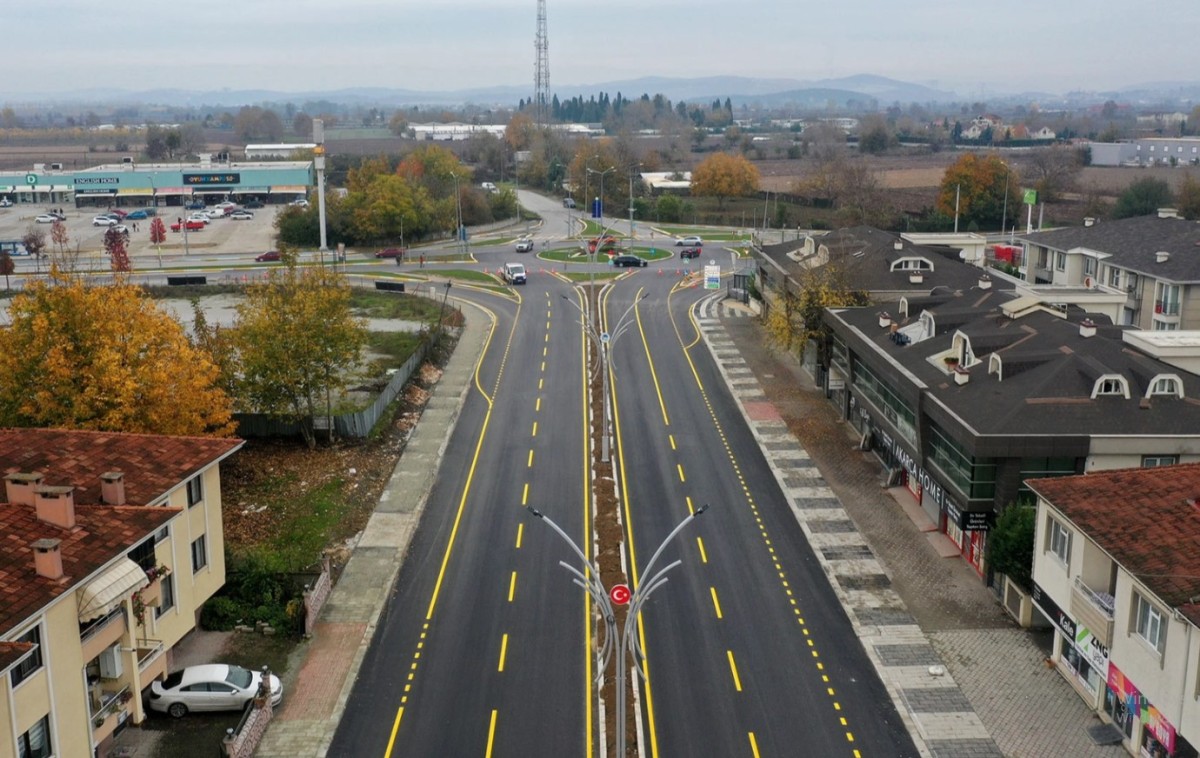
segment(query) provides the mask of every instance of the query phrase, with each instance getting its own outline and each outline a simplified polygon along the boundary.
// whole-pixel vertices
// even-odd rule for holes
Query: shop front
[[[1105,684],[1103,711],[1121,733],[1124,745],[1130,752],[1142,758],[1197,758],[1197,750],[1176,731],[1175,727],[1164,715],[1117,666],[1110,664]]]
[[[987,536],[993,522],[994,513],[991,502],[980,503],[975,510],[961,507],[942,489],[942,517],[939,525],[942,532],[948,536],[958,547],[963,558],[982,576],[984,572],[984,560]]]
[[[1091,709],[1096,709],[1100,706],[1102,692],[1110,669],[1108,649],[1085,627],[1081,625],[1057,604],[1039,584],[1033,583],[1032,602],[1056,630],[1051,656],[1057,664],[1059,671]]]

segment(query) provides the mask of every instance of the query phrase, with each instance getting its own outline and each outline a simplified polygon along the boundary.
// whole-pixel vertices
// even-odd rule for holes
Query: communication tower
[[[537,0],[537,27],[535,39],[535,80],[534,107],[536,124],[540,128],[545,126],[549,120],[550,97],[549,82],[548,39],[546,16],[546,0]]]

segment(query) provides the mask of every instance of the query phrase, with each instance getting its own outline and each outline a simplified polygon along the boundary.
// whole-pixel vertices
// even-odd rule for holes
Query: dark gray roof
[[[1057,251],[1067,251],[1074,248],[1083,247],[1110,255],[1110,264],[1162,279],[1179,282],[1200,281],[1200,222],[1174,218],[1160,218],[1156,215],[1109,221],[1100,221],[1091,226],[1072,227],[1023,235],[1018,239]],[[1156,253],[1161,251],[1170,253],[1169,259],[1163,263],[1156,262]]]
[[[992,291],[981,297],[977,291],[930,310],[938,324],[949,314],[969,340],[977,361],[969,367],[969,382],[957,386],[938,357],[951,349],[955,328],[938,328],[935,336],[905,345],[893,341],[879,324],[877,308],[851,308],[830,312],[832,328],[856,342],[846,327],[851,327],[877,346],[879,351],[855,350],[879,374],[901,382],[901,374],[880,361],[880,352],[923,382],[932,396],[981,435],[1080,435],[1103,434],[1194,435],[1200,432],[1200,378],[1139,352],[1121,340],[1119,328],[1101,324],[1095,337],[1081,337],[1077,314],[1064,318],[1041,308],[1013,320],[998,308],[1010,295]],[[1184,398],[1155,396],[1144,402],[1149,382],[1159,374],[1178,375],[1184,386]],[[1122,375],[1129,385],[1130,398],[1107,396],[1091,397],[1096,378],[1110,374]],[[988,373],[990,355],[1000,356],[1002,374]],[[918,317],[911,314],[905,324],[912,324]]]

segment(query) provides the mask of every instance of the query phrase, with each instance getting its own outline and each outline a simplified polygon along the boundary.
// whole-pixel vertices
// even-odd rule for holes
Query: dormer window
[[[1147,393],[1147,397],[1158,396],[1170,396],[1182,398],[1183,396],[1182,384],[1178,377],[1173,375],[1158,375],[1151,381],[1149,389]]]
[[[1117,375],[1108,375],[1100,377],[1096,382],[1092,394],[1092,400],[1099,396],[1119,396],[1128,399],[1129,395],[1128,385],[1124,377]]]
[[[922,271],[926,272],[933,271],[934,267],[931,261],[923,258],[905,258],[895,261],[890,268],[893,272]]]

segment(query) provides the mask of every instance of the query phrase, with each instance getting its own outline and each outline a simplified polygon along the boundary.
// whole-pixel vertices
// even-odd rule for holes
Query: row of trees
[[[49,427],[162,434],[227,436],[235,432],[234,411],[263,412],[298,424],[310,445],[315,444],[313,421],[346,386],[366,340],[365,323],[350,314],[349,289],[341,275],[324,267],[297,268],[290,252],[283,268],[273,270],[266,281],[249,287],[232,329],[207,324],[200,306],[195,305],[195,338],[189,338],[182,324],[123,276],[106,285],[88,284],[84,278],[54,265],[47,279],[32,281],[9,305],[10,327],[0,331],[0,370],[7,380],[0,384],[0,426]]]

